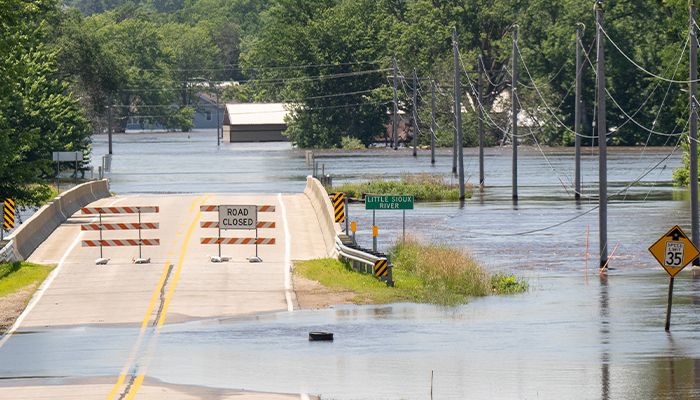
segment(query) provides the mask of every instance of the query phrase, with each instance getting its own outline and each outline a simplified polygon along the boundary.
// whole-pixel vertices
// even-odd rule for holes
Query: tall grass
[[[333,191],[343,192],[354,198],[362,198],[364,194],[389,195],[413,195],[416,201],[455,201],[459,199],[459,185],[446,182],[442,176],[430,174],[403,174],[399,180],[386,180],[378,179],[357,183],[347,183],[333,187]],[[471,189],[467,195],[471,197]]]
[[[295,264],[295,272],[318,282],[327,287],[342,291],[350,291],[355,293],[355,303],[373,303],[410,302],[455,305],[467,303],[470,298],[492,294],[512,294],[524,292],[528,289],[526,282],[512,275],[500,274],[491,276],[467,252],[446,245],[424,244],[410,237],[408,240],[397,244],[391,251],[395,287],[389,287],[369,275],[355,272],[346,264],[334,259],[322,259],[299,262]]]
[[[393,262],[398,270],[403,270],[416,276],[424,282],[426,301],[433,303],[451,305],[465,303],[469,297],[484,296],[491,292],[491,279],[488,273],[468,254],[462,250],[444,245],[419,243],[416,239],[411,238],[397,244],[391,252]]]

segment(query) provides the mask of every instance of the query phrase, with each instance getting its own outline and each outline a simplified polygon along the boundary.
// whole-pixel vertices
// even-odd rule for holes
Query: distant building
[[[230,142],[256,142],[289,141],[282,133],[287,129],[285,118],[290,112],[286,109],[284,103],[242,103],[238,104],[227,104],[223,121],[223,137]]]
[[[225,110],[223,105],[218,105],[218,124],[217,121],[217,104],[215,95],[210,95],[206,93],[196,93],[197,101],[196,105],[194,106],[195,112],[193,118],[193,129],[216,129],[223,120],[224,118]]]

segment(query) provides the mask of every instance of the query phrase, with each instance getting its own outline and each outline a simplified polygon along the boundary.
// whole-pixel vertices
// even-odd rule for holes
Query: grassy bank
[[[354,198],[362,198],[364,194],[389,195],[413,195],[416,201],[454,201],[459,200],[459,187],[457,183],[448,183],[442,176],[427,174],[405,174],[398,180],[374,180],[358,183],[347,183],[333,187],[333,191],[339,192],[343,192]],[[471,197],[471,189],[466,192],[467,197]]]
[[[0,264],[0,298],[14,293],[24,288],[32,286],[38,287],[52,270],[53,266],[42,265],[25,262],[16,262],[14,263]]]
[[[369,275],[355,272],[346,265],[334,259],[323,259],[299,262],[295,266],[295,272],[308,279],[314,280],[331,289],[356,293],[353,302],[361,304],[373,303],[411,302],[450,305],[465,304],[470,298],[495,294],[511,294],[523,292],[528,289],[527,283],[513,275],[490,275],[468,254],[458,249],[443,245],[423,244],[412,239],[397,245],[391,252],[394,265],[393,274],[396,286],[392,289]]]

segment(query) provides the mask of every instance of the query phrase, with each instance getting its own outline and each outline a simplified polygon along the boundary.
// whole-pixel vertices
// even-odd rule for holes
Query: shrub
[[[361,150],[365,149],[365,147],[361,140],[359,139],[347,136],[345,136],[341,138],[341,145],[342,149],[347,150]]]

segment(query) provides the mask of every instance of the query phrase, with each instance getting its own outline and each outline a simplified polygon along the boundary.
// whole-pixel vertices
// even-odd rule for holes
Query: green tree
[[[367,0],[350,2],[316,1],[292,2],[297,6],[292,7],[289,0],[280,0],[263,15],[263,28],[243,60],[251,73],[256,73],[260,81],[254,82],[267,99],[292,103],[293,113],[286,133],[293,142],[302,147],[338,147],[343,136],[358,138],[366,145],[375,137],[384,135],[387,112],[386,72],[380,67],[388,61],[379,59],[386,53],[381,43],[384,15],[377,2]],[[278,65],[307,65],[302,68],[274,68]]]
[[[77,101],[69,94],[67,83],[61,80],[57,71],[56,53],[47,47],[47,26],[57,18],[57,6],[53,0],[41,0],[28,3],[16,0],[0,0],[0,8],[4,10],[0,19],[3,34],[0,38],[0,197],[10,197],[21,203],[35,203],[42,200],[41,195],[49,192],[45,181],[53,174],[51,151],[81,151],[89,155],[89,125],[79,108]]]

